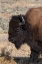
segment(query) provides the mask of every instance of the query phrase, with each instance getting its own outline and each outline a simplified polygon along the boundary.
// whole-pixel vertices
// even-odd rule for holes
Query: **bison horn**
[[[20,14],[22,19],[22,21],[25,25],[25,20],[23,16]]]
[[[20,14],[20,15],[22,22],[21,24],[20,22],[20,25],[24,25],[25,24],[25,20],[23,16]]]

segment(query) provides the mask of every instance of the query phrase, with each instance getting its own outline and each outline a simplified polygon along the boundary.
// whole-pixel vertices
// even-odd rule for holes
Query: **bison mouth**
[[[17,41],[14,42],[16,48],[19,49],[21,47],[21,43]]]

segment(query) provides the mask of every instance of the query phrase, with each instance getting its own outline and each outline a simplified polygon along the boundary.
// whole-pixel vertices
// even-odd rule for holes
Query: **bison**
[[[31,61],[35,63],[36,64],[37,61],[38,63],[38,57],[41,52],[42,54],[42,7],[37,7],[39,8],[32,8],[28,10],[30,11],[26,11],[28,12],[24,15],[20,15],[22,14],[13,16],[12,17],[9,23],[9,28],[8,35],[9,33],[9,38],[8,38],[10,42],[14,43],[16,48],[19,49],[20,48],[22,44],[27,43],[27,45],[29,45],[31,49],[31,53],[29,62],[27,63],[29,64]]]

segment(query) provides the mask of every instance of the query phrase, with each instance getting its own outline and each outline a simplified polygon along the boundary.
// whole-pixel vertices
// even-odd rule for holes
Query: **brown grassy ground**
[[[0,57],[0,64],[16,64],[16,62],[12,59],[14,58],[10,58],[9,60],[4,57]]]

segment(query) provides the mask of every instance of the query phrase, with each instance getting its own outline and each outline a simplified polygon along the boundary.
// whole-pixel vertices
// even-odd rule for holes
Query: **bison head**
[[[9,23],[9,29],[8,33],[9,35],[9,39],[8,37],[9,41],[10,41],[15,44],[15,45],[17,49],[21,47],[20,46],[24,43],[26,39],[25,40],[27,32],[26,29],[25,25],[25,21],[22,15],[17,15],[19,16],[13,16]]]

